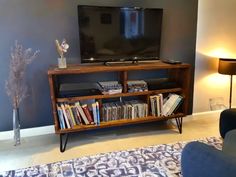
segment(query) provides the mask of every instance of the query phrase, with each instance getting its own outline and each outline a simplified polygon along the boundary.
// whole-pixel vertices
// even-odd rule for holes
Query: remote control
[[[161,60],[162,62],[170,64],[181,64],[182,62],[181,61],[173,60]]]

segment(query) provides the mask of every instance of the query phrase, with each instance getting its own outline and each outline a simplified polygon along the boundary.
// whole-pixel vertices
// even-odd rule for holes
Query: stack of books
[[[100,122],[99,103],[97,102],[92,103],[91,105],[86,104],[82,104],[81,106],[80,102],[77,102],[73,104],[65,103],[57,104],[57,109],[60,126],[61,129],[73,128],[74,126],[79,125],[83,125],[83,124],[87,125],[91,124],[98,125],[100,124]]]
[[[100,87],[100,91],[103,92],[101,93],[105,95],[108,94],[113,94],[122,93],[122,85],[117,82],[119,81],[107,81],[103,82],[98,82],[98,83]]]
[[[177,94],[170,93],[165,99],[164,102],[163,106],[163,110],[162,114],[165,116],[168,116],[175,112],[182,102],[183,98],[183,97]]]
[[[144,117],[147,117],[148,113],[148,105],[145,103],[141,101],[137,100],[131,100],[133,101],[120,102],[104,103],[101,110],[102,115],[101,117],[101,121],[108,122],[108,121],[124,119],[132,119]]]
[[[133,80],[131,81],[127,81],[128,88],[128,92],[137,92],[148,91],[148,87],[146,82],[143,80]]]
[[[175,112],[182,102],[183,98],[183,97],[177,94],[170,93],[165,99],[163,99],[163,95],[161,94],[150,96],[151,114],[154,116],[168,116]]]

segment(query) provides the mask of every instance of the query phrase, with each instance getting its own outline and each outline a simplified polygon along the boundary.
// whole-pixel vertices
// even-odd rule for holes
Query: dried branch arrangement
[[[9,69],[9,75],[8,79],[5,84],[7,94],[10,98],[14,109],[19,108],[19,106],[22,101],[27,95],[27,86],[25,82],[25,77],[24,79],[26,67],[35,59],[39,52],[39,50],[33,52],[31,48],[25,49],[24,49],[22,45],[18,44],[17,40],[15,43],[15,47],[11,49],[11,55]]]

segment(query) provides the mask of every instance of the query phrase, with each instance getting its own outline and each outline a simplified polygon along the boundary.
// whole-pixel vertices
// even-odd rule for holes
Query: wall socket
[[[224,98],[222,97],[217,97],[213,98],[210,98],[209,100],[210,110],[215,111],[215,110],[219,110],[226,109],[226,107],[224,103]]]

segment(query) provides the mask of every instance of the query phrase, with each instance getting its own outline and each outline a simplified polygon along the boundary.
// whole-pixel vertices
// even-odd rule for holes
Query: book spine
[[[111,121],[112,119],[112,109],[110,103],[107,107],[108,114],[107,119],[107,121]]]
[[[76,113],[76,108],[73,104],[73,106],[71,106],[71,110],[74,118],[75,120],[76,125],[80,125],[80,123],[77,112]]]
[[[149,116],[148,115],[148,104],[146,103],[144,103],[145,109],[145,117]]]
[[[71,128],[67,115],[66,110],[64,104],[61,104],[61,106],[64,116],[67,128]]]
[[[168,115],[170,115],[177,109],[181,102],[182,98],[182,97],[178,95],[177,99],[176,100],[171,108],[168,113]]]
[[[164,116],[168,116],[170,111],[172,107],[175,103],[178,97],[179,96],[175,94],[171,94],[167,101],[166,102],[163,107],[164,111],[163,109],[163,114]]]
[[[155,111],[154,98],[154,96],[150,96],[150,100],[151,110],[151,114],[152,116],[156,116]]]
[[[100,103],[96,102],[96,106],[97,120],[97,125],[100,125],[100,111],[99,104]]]
[[[155,96],[156,102],[156,116],[160,116],[161,115],[160,108],[160,96],[158,95]]]
[[[102,107],[102,121],[105,122],[107,121],[107,104],[103,104]]]
[[[79,102],[76,102],[75,104],[83,120],[86,125],[90,124],[89,123],[89,122],[81,106]]]
[[[176,107],[175,108],[173,112],[177,111],[178,109],[184,101],[183,97],[181,96],[180,95],[180,100]]]
[[[68,111],[70,115],[72,122],[73,126],[77,125],[76,124],[75,118],[72,111],[72,106],[68,105],[67,104]]]
[[[57,105],[57,109],[58,115],[60,126],[61,129],[65,129],[66,128],[65,125],[63,114],[63,112],[60,106]]]
[[[165,99],[163,107],[163,115],[166,116],[167,116],[167,112],[170,110],[171,106],[172,99],[175,97],[172,97],[172,94],[169,94]]]
[[[97,125],[98,124],[97,119],[97,107],[96,103],[93,103],[92,106],[93,119],[95,124]]]
[[[158,94],[159,98],[159,100],[160,106],[159,104],[160,108],[160,116],[164,115],[163,114],[163,94]]]
[[[79,124],[83,124],[83,122],[81,116],[77,107],[75,105],[75,110],[77,115],[78,121],[79,119]]]
[[[128,116],[129,112],[128,111],[128,107],[126,103],[123,103],[122,107],[123,111],[122,119],[123,118],[124,119],[128,119],[129,117]]]
[[[68,105],[64,104],[67,117],[69,121],[70,126],[73,127],[74,125],[73,121],[72,120],[72,119]]]
[[[93,119],[88,108],[88,105],[86,104],[81,106],[83,107],[82,108],[90,124],[94,124],[94,123]]]

